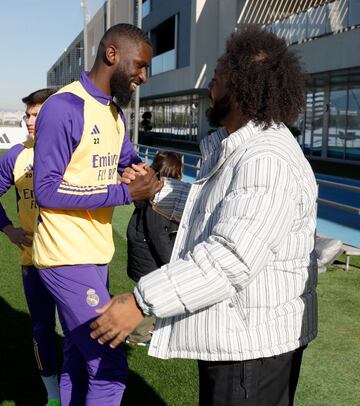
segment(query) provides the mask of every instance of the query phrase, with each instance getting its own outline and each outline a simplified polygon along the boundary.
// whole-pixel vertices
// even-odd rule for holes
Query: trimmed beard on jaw
[[[131,100],[133,92],[130,89],[130,84],[129,80],[127,76],[124,72],[120,71],[112,76],[110,82],[111,91],[112,95],[115,99],[116,103],[122,108],[126,108],[129,104]]]
[[[114,97],[115,101],[118,106],[122,108],[126,108],[129,104],[132,98],[132,93],[129,92],[128,94],[123,93],[115,94]]]
[[[220,99],[221,100],[215,101],[213,102],[213,106],[208,108],[206,112],[207,119],[210,126],[213,127],[221,127],[222,125],[223,119],[229,114],[230,110],[230,98],[227,94]]]

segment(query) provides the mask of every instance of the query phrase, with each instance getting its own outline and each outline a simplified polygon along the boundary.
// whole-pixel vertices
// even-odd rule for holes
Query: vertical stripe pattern
[[[170,263],[141,279],[135,290],[140,306],[147,312],[159,318],[148,354],[163,358],[192,358],[206,360],[243,360],[275,355],[293,350],[313,339],[317,334],[316,289],[317,266],[313,252],[316,220],[316,202],[317,188],[313,173],[298,144],[285,126],[274,126],[265,131],[250,123],[229,136],[222,130],[204,140],[201,146],[204,159],[199,178],[191,187],[185,186],[179,191],[174,183],[168,182],[154,202],[157,209],[170,213],[184,210]]]

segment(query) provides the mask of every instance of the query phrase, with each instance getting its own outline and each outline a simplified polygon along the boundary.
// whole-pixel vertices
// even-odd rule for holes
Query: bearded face
[[[126,107],[131,100],[132,95],[138,86],[147,81],[148,75],[147,70],[150,65],[153,51],[151,46],[147,42],[143,41],[138,42],[134,41],[129,41],[119,47],[119,53],[120,57],[112,74],[110,81],[110,86],[111,94],[116,100],[120,107]]]
[[[132,85],[132,80],[131,76],[123,66],[119,66],[117,70],[113,74],[110,80],[110,86],[112,95],[115,99],[118,105],[123,108],[127,107],[131,100],[134,89]]]
[[[210,94],[210,98],[212,101],[212,106],[206,111],[206,115],[210,126],[213,127],[219,127],[223,125],[223,121],[225,117],[229,114],[231,108],[230,105],[230,98],[228,94],[226,94],[218,100],[213,100]]]

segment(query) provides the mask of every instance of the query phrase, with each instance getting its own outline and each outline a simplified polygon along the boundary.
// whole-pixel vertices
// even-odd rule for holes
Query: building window
[[[342,83],[331,83],[330,90],[329,117],[328,138],[328,142],[327,157],[334,158],[344,159],[345,148],[345,143],[347,115],[347,90]]]
[[[81,49],[81,45],[79,42],[76,46],[76,58],[78,62],[78,66],[81,66],[82,64]]]
[[[71,64],[71,55],[69,51],[69,54],[67,56],[67,62],[68,72],[70,75],[72,67]]]
[[[305,154],[312,157],[320,157],[324,159],[348,160],[360,162],[360,68],[348,70],[333,72],[320,75],[313,75],[308,79],[307,92],[307,103],[304,116],[300,118],[296,124],[297,129],[301,130],[301,135],[297,138]]]
[[[339,75],[332,78],[330,90],[330,107],[329,111],[330,117],[329,121],[328,156],[332,158],[351,160],[360,160],[360,75]]]
[[[199,95],[187,95],[185,96],[170,97],[158,99],[142,100],[140,108],[140,118],[146,112],[151,112],[151,119],[150,124],[152,128],[151,133],[157,137],[169,140],[174,139],[189,142],[196,142],[198,133],[199,113],[198,109],[199,103]],[[143,136],[146,136],[143,131]]]
[[[324,90],[320,88],[307,89],[306,102],[306,108],[304,120],[303,147],[306,154],[313,156],[321,156],[322,148],[323,126],[324,102]]]
[[[349,26],[353,26],[359,24],[360,20],[360,4],[359,0],[349,0]]]
[[[350,82],[348,92],[348,101],[347,122],[347,126],[345,144],[345,159],[356,160],[360,160],[360,78],[357,78],[357,82]]]
[[[151,1],[149,0],[142,0],[142,18],[143,18],[150,14],[151,10]]]
[[[360,23],[360,0],[339,0],[326,3],[317,7],[311,7],[304,11],[269,23],[266,27],[270,30],[286,40],[290,44],[297,43],[306,40],[331,34],[338,31],[341,31],[349,27],[359,25]]]
[[[176,69],[176,46],[177,16],[173,16],[162,23],[150,32],[150,39],[154,46],[154,54],[151,66],[151,75],[154,75],[171,70]]]

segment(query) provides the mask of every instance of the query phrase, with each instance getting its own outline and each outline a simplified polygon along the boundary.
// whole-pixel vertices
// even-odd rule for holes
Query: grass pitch
[[[360,260],[352,259],[353,268],[347,273],[334,266],[327,272],[319,275],[318,295],[319,299],[319,335],[305,351],[296,400],[296,406],[360,406],[360,319],[359,315],[360,303]],[[10,243],[5,235],[0,234],[0,406],[40,406],[45,404],[45,393],[38,374],[32,348],[31,324],[22,288],[21,277],[17,248]],[[130,372],[128,387],[122,404],[126,406],[146,405],[151,406],[197,406],[198,382],[196,362],[189,360],[159,360],[148,356],[145,348],[126,346]],[[110,291],[114,294],[132,289],[133,284],[126,275],[126,227],[132,211],[132,206],[116,208],[114,218],[114,233],[116,253],[110,267]],[[11,190],[1,199],[11,219],[16,219],[15,190]],[[62,339],[59,335],[59,361],[61,358],[61,349]]]

